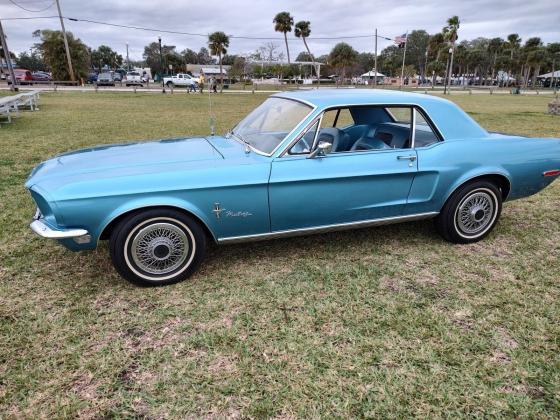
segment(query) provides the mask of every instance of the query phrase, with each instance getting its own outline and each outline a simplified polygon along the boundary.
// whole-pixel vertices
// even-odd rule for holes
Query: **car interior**
[[[421,112],[412,107],[387,107],[360,106],[334,109],[325,111],[317,137],[317,144],[323,140],[333,145],[330,153],[365,151],[389,149],[405,149],[411,147],[412,113],[416,111],[415,138],[415,147],[425,147],[439,141],[439,138]],[[293,146],[289,154],[302,154],[307,153],[311,150],[318,123],[307,131],[300,141]]]

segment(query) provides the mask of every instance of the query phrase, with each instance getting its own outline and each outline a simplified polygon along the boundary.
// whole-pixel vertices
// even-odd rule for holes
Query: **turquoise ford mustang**
[[[63,154],[39,164],[32,172],[26,184],[38,208],[30,228],[42,237],[53,238],[72,250],[94,249],[100,240],[109,240],[110,254],[117,271],[126,279],[138,285],[162,285],[180,281],[192,274],[203,260],[208,239],[222,244],[282,237],[432,218],[439,233],[447,240],[458,244],[481,240],[495,227],[504,201],[530,196],[543,189],[560,175],[560,139],[531,138],[487,132],[452,102],[427,95],[378,90],[343,89],[327,90],[320,89],[272,95],[224,136],[197,137],[95,147]]]

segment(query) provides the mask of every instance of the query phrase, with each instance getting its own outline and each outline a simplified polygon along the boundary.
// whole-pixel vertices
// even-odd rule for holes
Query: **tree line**
[[[403,72],[405,77],[420,76],[428,80],[448,75],[464,75],[480,84],[491,84],[499,72],[523,85],[536,84],[538,75],[560,68],[560,42],[555,42],[545,45],[539,37],[533,37],[523,41],[518,34],[510,34],[505,37],[485,38],[459,41],[460,19],[453,15],[439,33],[431,34],[422,29],[412,30],[407,37],[406,48],[403,44],[387,46],[378,54],[377,71],[391,77],[398,77]],[[171,67],[176,71],[186,69],[186,64],[215,64],[231,66],[230,77],[266,77],[271,76],[292,77],[308,71],[310,76],[318,76],[318,63],[323,64],[322,76],[337,75],[344,80],[374,69],[375,55],[370,52],[358,52],[349,44],[342,42],[335,44],[330,53],[315,57],[312,53],[308,41],[311,35],[311,22],[303,20],[297,22],[289,12],[284,11],[275,15],[272,21],[273,29],[284,36],[287,65],[283,62],[284,55],[274,43],[268,43],[259,47],[254,53],[242,56],[228,54],[230,39],[224,32],[218,31],[208,35],[208,48],[203,47],[197,52],[189,48],[179,51],[176,46],[153,42],[145,46],[142,61],[131,61],[131,65],[150,67],[152,74],[166,74]],[[16,59],[18,66],[32,70],[51,70],[55,80],[69,80],[69,75],[65,60],[63,39],[60,31],[39,30],[32,33],[37,40],[30,52],[22,52]],[[102,45],[95,49],[89,47],[71,33],[67,33],[73,63],[78,77],[86,77],[91,70],[106,67],[113,69],[123,66],[123,57],[108,46]],[[304,50],[297,55],[296,62],[308,61],[312,65],[304,68],[292,62],[287,35],[293,31],[296,37],[302,40]],[[250,64],[256,60],[272,62],[268,67]]]

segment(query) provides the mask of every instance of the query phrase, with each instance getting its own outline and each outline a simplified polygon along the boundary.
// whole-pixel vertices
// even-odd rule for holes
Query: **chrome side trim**
[[[440,212],[428,212],[418,214],[366,220],[365,221],[351,222],[313,227],[306,228],[277,231],[269,233],[220,238],[217,242],[220,244],[227,244],[265,240],[296,236],[315,234],[366,227],[378,226],[402,222],[413,221],[432,218],[438,215]]]
[[[60,239],[75,238],[83,236],[88,235],[88,231],[84,229],[74,229],[56,230],[51,228],[41,220],[35,220],[30,224],[30,228],[38,235],[44,238],[53,239]]]

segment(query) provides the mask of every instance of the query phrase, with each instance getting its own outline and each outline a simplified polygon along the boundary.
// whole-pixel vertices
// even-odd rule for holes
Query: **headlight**
[[[40,194],[33,189],[29,189],[33,199],[37,205],[37,211],[35,215],[36,216],[40,215],[48,222],[54,226],[56,226],[57,222],[52,208],[48,201]]]

